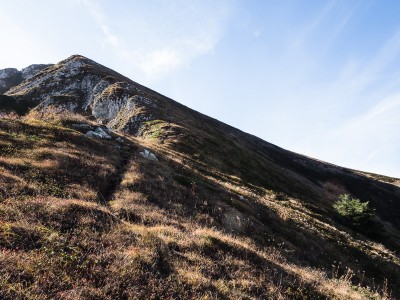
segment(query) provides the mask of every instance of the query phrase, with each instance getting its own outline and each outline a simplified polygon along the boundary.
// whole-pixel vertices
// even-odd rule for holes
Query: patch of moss
[[[164,127],[167,126],[167,123],[161,120],[153,120],[145,122],[146,130],[145,128],[146,133],[150,138],[155,139],[160,138],[162,135],[164,131]]]

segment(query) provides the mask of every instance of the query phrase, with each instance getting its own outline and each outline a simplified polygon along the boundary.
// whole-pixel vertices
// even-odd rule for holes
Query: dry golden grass
[[[76,121],[88,122],[72,115],[61,117],[57,114],[43,121],[36,121],[31,114],[27,119],[6,118],[0,120],[0,148],[4,149],[0,156],[0,299],[327,299],[395,299],[399,291],[394,288],[399,281],[399,258],[393,251],[360,235],[345,230],[333,220],[323,215],[314,207],[297,199],[267,189],[246,184],[239,175],[225,173],[205,164],[198,164],[189,157],[171,149],[168,143],[160,144],[157,139],[136,139],[125,136],[125,146],[117,149],[114,141],[93,140],[74,130],[64,127]],[[158,162],[147,161],[137,153],[144,148],[152,150],[159,158]]]

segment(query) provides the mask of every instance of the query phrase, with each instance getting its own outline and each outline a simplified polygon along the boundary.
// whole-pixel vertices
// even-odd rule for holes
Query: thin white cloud
[[[292,47],[296,49],[300,47],[305,43],[306,39],[310,37],[314,31],[318,28],[323,21],[329,14],[332,10],[336,2],[334,1],[329,1],[323,8],[319,14],[304,27],[301,31],[296,34],[297,35],[295,39],[293,40]]]
[[[392,156],[400,150],[400,136],[399,132],[400,124],[400,94],[396,94],[385,99],[373,106],[365,112],[356,117],[352,118],[336,129],[329,136],[330,140],[335,144],[336,154],[335,160],[350,161],[352,166],[357,166],[361,169],[368,170],[377,171],[384,165],[386,165],[386,169],[389,174],[399,174],[399,170],[396,166]]]
[[[358,63],[351,62],[344,66],[341,76],[335,81],[328,83],[329,86],[328,93],[337,100],[331,102],[333,106],[341,106],[341,109],[344,109],[343,105],[349,106],[355,104],[361,106],[371,103],[376,103],[387,97],[400,91],[400,86],[395,87],[399,82],[398,76],[394,76],[393,72],[389,70],[393,64],[400,56],[400,31],[392,36],[377,52],[375,57],[370,58],[368,62]]]
[[[291,57],[285,61],[276,59],[283,69],[288,69],[297,66],[300,71],[297,77],[296,71],[290,72],[284,70],[281,76],[277,76],[277,84],[271,87],[280,101],[273,114],[257,122],[255,133],[266,137],[279,145],[304,154],[344,166],[395,176],[400,176],[400,159],[398,155],[400,148],[400,71],[395,68],[398,64],[400,57],[400,31],[395,33],[390,37],[376,50],[374,55],[366,57],[358,56],[354,59],[345,59],[341,62],[337,61],[338,66],[333,66],[315,63],[311,69],[307,63],[304,68],[302,63],[316,60],[312,52],[304,51],[300,53],[293,52]],[[279,131],[272,130],[266,135],[259,130],[261,122],[272,128],[279,126]],[[315,74],[322,74],[326,71],[330,74],[327,80],[315,77]],[[282,122],[282,116],[285,117],[286,122]],[[327,71],[321,68],[333,68]]]
[[[225,31],[229,19],[233,11],[234,1],[224,0],[217,3],[210,1],[197,2],[180,0],[170,1],[158,0],[156,6],[152,7],[154,15],[149,14],[147,19],[143,18],[138,11],[132,10],[130,17],[124,20],[124,27],[131,28],[128,32],[115,25],[119,20],[110,20],[105,9],[101,7],[100,2],[93,0],[80,0],[79,2],[86,7],[101,30],[103,34],[101,41],[103,47],[111,49],[117,55],[125,59],[131,64],[139,69],[149,78],[155,78],[185,65],[200,55],[212,52]]]
[[[99,3],[93,0],[75,0],[75,2],[86,7],[93,18],[97,23],[104,36],[103,37],[101,41],[104,47],[106,45],[104,44],[109,44],[117,48],[121,47],[121,43],[118,37],[114,34],[112,32],[108,24],[108,23]]]
[[[182,59],[178,56],[176,51],[172,51],[167,49],[162,49],[164,50],[154,51],[147,55],[146,56],[147,59],[141,62],[140,67],[148,74],[157,74],[166,72],[179,66],[182,64]]]
[[[361,0],[357,1],[353,1],[352,4],[353,6],[348,10],[344,14],[340,19],[339,17],[339,22],[334,25],[332,34],[330,36],[329,40],[326,44],[326,50],[328,50],[336,39],[344,30],[353,16],[359,8],[362,2]]]

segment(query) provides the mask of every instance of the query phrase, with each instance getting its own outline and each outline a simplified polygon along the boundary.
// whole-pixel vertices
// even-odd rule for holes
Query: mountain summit
[[[400,296],[400,257],[400,187],[397,179],[340,167],[285,150],[195,111],[135,82],[79,54],[55,64],[31,69],[30,76],[15,81],[7,79],[20,74],[15,69],[2,70],[5,94],[0,96],[0,110],[6,112],[0,122],[1,150],[0,173],[0,253],[0,298],[9,299],[21,296],[70,299],[198,298],[272,299],[395,297]],[[369,204],[375,218],[361,224],[354,224],[339,213],[334,204],[345,195]]]

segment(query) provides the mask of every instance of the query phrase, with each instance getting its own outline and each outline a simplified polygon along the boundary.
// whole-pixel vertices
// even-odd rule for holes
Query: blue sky
[[[157,0],[135,1],[75,0],[25,0],[0,0],[0,38],[2,42],[0,60],[0,68],[11,67],[21,68],[33,63],[55,63],[73,54],[82,54],[190,107],[287,149],[346,167],[400,177],[400,1],[376,1],[258,0]]]

